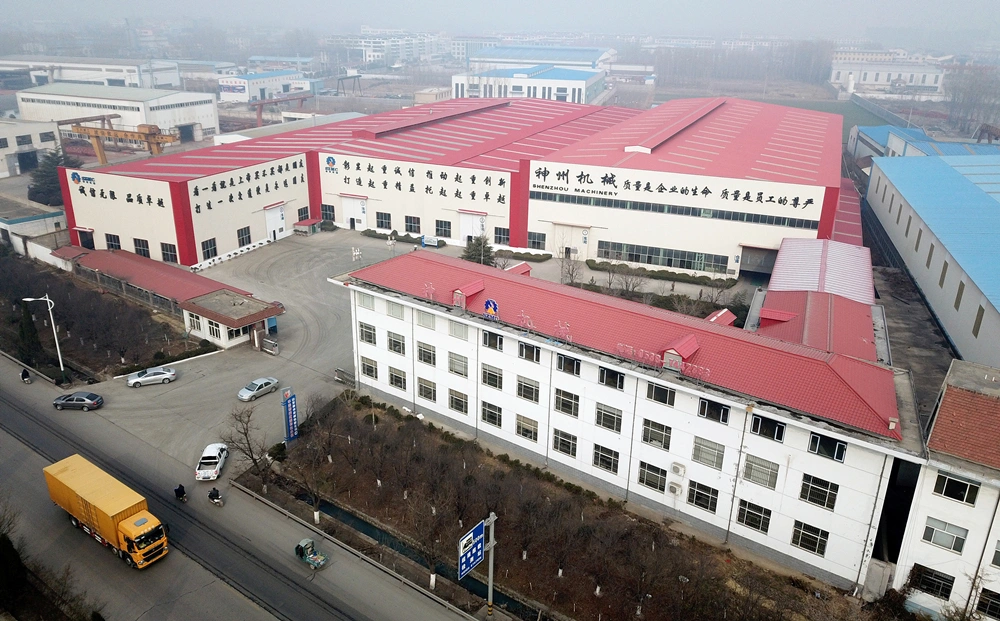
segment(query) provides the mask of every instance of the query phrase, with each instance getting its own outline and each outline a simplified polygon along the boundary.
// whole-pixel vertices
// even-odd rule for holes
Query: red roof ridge
[[[418,128],[426,125],[459,118],[471,114],[491,109],[510,106],[511,100],[505,100],[499,101],[490,99],[451,109],[439,113],[432,104],[420,110],[427,112],[427,116],[420,118],[407,118],[367,128],[354,129],[350,137],[357,138],[376,139],[401,130]]]
[[[636,145],[624,146],[624,153],[635,152],[649,154],[683,130],[702,119],[726,102],[725,98],[719,97],[710,100],[704,104],[669,124],[648,135]]]

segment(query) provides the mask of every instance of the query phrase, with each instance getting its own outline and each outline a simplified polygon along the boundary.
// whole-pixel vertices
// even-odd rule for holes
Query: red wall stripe
[[[200,262],[194,237],[192,213],[188,191],[187,182],[181,181],[169,182],[171,201],[173,213],[179,263],[186,266],[190,266]]]
[[[64,210],[70,235],[71,245],[80,246],[79,232],[75,230],[76,224],[75,216],[72,203],[72,191],[66,167],[59,166],[58,169],[62,197],[64,201]]]
[[[321,171],[318,151],[308,151],[305,155],[307,174],[309,209],[310,218],[321,218],[322,190],[322,186]]]
[[[509,213],[510,244],[512,247],[527,248],[528,204],[531,160],[522,158],[519,163],[519,171],[511,174],[510,189],[508,205]]]
[[[826,187],[817,237],[817,239],[831,239],[836,218],[836,214],[839,203],[840,187]]]

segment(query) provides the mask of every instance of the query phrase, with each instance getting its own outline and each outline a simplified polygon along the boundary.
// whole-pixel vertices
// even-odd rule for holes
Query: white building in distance
[[[0,70],[11,69],[30,69],[33,84],[40,85],[63,82],[98,85],[146,88],[180,88],[182,83],[177,61],[161,60],[140,61],[123,59],[108,59],[100,58],[14,55],[0,57]]]
[[[38,166],[39,157],[44,151],[57,149],[59,145],[58,129],[55,123],[8,120],[0,120],[0,179],[29,172]]]
[[[237,76],[227,76],[219,79],[219,99],[223,102],[246,102],[270,99],[282,93],[290,93],[293,82],[302,80],[304,74],[300,71],[290,70],[280,70],[261,73],[254,73]]]
[[[531,67],[495,69],[478,73],[466,73],[452,76],[452,96],[457,99],[463,98],[528,97],[575,103],[590,103],[604,91],[605,72],[558,68],[552,64]]]

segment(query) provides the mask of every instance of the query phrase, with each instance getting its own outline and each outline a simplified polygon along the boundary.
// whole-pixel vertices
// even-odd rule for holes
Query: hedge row
[[[399,235],[397,231],[393,230],[390,234],[381,233],[374,230],[366,229],[361,234],[368,237],[382,239],[387,239],[391,236],[398,242],[408,243],[418,245],[422,243],[420,236],[415,236],[408,234]],[[448,244],[443,240],[439,239],[437,242],[437,248],[443,248]]]
[[[679,273],[666,270],[648,270],[642,267],[633,267],[633,272],[644,277],[656,280],[665,280],[703,285],[711,285],[718,280],[704,275],[697,276],[684,273]],[[624,265],[591,259],[587,259],[586,264],[591,270],[600,271],[610,271]],[[725,279],[725,287],[729,288],[735,285],[737,281],[731,278]]]
[[[197,349],[190,350],[176,355],[157,357],[154,354],[154,360],[153,364],[136,364],[124,367],[118,370],[117,375],[126,375],[137,372],[152,366],[161,366],[213,352],[219,349],[217,346],[203,339]],[[163,352],[157,352],[158,355]]]
[[[526,253],[503,250],[498,250],[494,252],[494,256],[505,256],[519,261],[538,262],[543,262],[552,258],[552,254],[540,254]]]

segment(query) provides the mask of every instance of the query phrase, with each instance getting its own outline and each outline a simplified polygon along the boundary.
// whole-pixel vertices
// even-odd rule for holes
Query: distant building
[[[854,157],[858,159],[868,156],[881,157],[952,155],[1000,155],[1000,144],[951,141],[945,142],[935,140],[927,135],[922,128],[904,128],[887,125],[881,126],[854,126],[851,130],[846,150]]]
[[[457,60],[465,61],[485,48],[494,48],[500,45],[499,37],[488,37],[468,36],[466,37],[456,37],[452,38],[450,45],[451,56]]]
[[[240,72],[235,63],[219,61],[180,60],[175,62],[177,62],[182,79],[215,79],[220,76],[233,75],[238,75]]]
[[[519,69],[539,65],[550,65],[557,68],[568,69],[606,71],[617,58],[617,53],[614,49],[585,47],[533,46],[507,46],[485,48],[468,57],[469,72],[476,73],[498,69]]]
[[[575,103],[590,103],[604,91],[605,72],[601,71],[589,71],[558,68],[551,65],[539,65],[534,67],[496,69],[475,74],[461,74],[452,76],[452,94],[454,98],[528,97]]]
[[[847,49],[838,49],[833,52],[832,60],[835,62],[864,62],[885,63],[892,62],[897,59],[897,53],[891,50],[869,50]]]
[[[122,59],[85,58],[49,56],[25,56],[16,55],[0,57],[0,70],[30,69],[33,84],[42,85],[57,82],[66,82],[97,85],[138,87],[143,88],[181,88],[181,78],[177,61],[157,60],[141,61]]]
[[[903,62],[833,61],[831,71],[830,83],[839,88],[851,93],[884,93],[938,95],[943,94],[945,69],[941,66],[921,63]]]
[[[37,167],[40,152],[57,149],[59,145],[58,127],[53,122],[36,122],[13,120],[0,120],[0,179],[26,173]]]
[[[451,98],[452,90],[446,87],[431,87],[414,92],[414,104],[417,105],[436,102]]]
[[[79,84],[57,83],[32,88],[16,93],[22,118],[37,121],[57,121],[102,115],[117,114],[120,118],[111,120],[115,129],[135,130],[139,125],[156,125],[164,132],[176,132],[183,142],[198,141],[219,131],[217,107],[213,95],[203,93]],[[89,122],[84,125],[100,126],[100,123]]]
[[[263,73],[251,73],[246,75],[225,77],[219,79],[219,99],[223,102],[246,102],[269,99],[281,93],[290,93],[292,82],[301,80],[303,76],[302,71],[282,70]]]
[[[301,57],[297,56],[293,57],[273,56],[251,56],[248,60],[247,69],[253,73],[263,73],[284,70],[291,70],[306,73],[312,73],[319,70],[318,60],[313,57]]]

